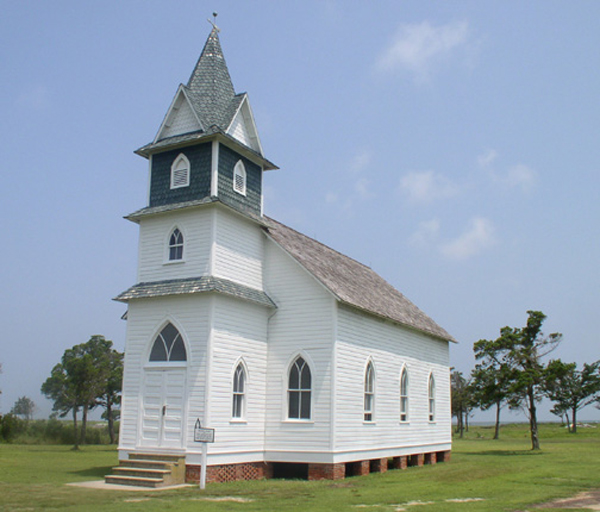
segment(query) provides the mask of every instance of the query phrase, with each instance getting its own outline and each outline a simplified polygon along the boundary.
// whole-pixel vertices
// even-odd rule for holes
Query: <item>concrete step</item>
[[[120,462],[120,466],[125,466],[133,468],[156,469],[170,469],[174,463],[163,461],[149,460],[144,460],[128,459]]]
[[[155,478],[165,479],[165,477],[171,474],[171,469],[156,469],[148,468],[150,469],[135,467],[122,466],[114,467],[112,471],[114,476],[148,477]]]
[[[105,482],[110,484],[129,485],[134,486],[154,488],[159,487],[164,484],[164,480],[162,478],[140,477],[127,476],[105,475]]]

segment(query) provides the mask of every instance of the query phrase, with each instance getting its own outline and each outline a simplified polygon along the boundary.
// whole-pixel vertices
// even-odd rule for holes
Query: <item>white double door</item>
[[[186,392],[186,374],[185,369],[146,369],[144,373],[144,385],[142,403],[141,434],[141,445],[145,447],[168,448],[182,448],[184,440],[185,400]]]

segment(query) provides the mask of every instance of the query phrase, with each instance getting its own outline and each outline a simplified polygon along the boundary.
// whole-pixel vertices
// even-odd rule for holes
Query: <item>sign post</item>
[[[201,473],[200,476],[200,489],[205,489],[206,482],[207,458],[207,443],[214,443],[214,436],[215,430],[208,428],[202,428],[199,417],[195,423],[194,432],[194,441],[202,443]]]

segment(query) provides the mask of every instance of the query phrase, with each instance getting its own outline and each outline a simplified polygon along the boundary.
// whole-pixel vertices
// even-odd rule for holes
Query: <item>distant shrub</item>
[[[56,418],[51,418],[47,420],[38,420],[24,421],[10,413],[0,419],[0,440],[8,443],[23,444],[74,444],[74,437],[73,422],[66,420],[60,420]],[[102,422],[88,422],[85,443],[89,445],[109,444],[110,441],[106,424]],[[114,427],[118,433],[118,422]],[[82,423],[77,423],[79,429]]]

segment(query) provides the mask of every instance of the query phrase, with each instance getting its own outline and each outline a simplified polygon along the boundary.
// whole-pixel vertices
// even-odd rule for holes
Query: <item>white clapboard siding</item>
[[[268,460],[278,460],[278,454],[294,452],[288,459],[300,462],[310,460],[310,454],[316,451],[326,451],[330,448],[331,358],[333,347],[333,318],[335,303],[332,296],[292,258],[274,243],[269,240],[266,245],[265,290],[279,307],[269,321],[269,345],[266,399],[266,447]],[[289,365],[299,353],[311,364],[312,382],[312,417],[310,422],[287,421],[287,386]],[[297,452],[307,453],[304,457]]]
[[[185,211],[175,212],[143,218],[140,223],[138,282],[144,282],[191,277],[196,277],[207,274],[211,247],[211,219],[214,214],[214,208],[195,208]],[[168,260],[169,237],[176,226],[184,236],[183,260],[172,262]]]
[[[213,329],[211,345],[211,366],[209,398],[210,416],[208,427],[215,429],[215,443],[209,446],[209,461],[213,464],[221,464],[246,460],[262,460],[264,448],[265,398],[267,354],[267,321],[271,310],[241,300],[214,294]],[[241,419],[232,419],[232,402],[233,374],[239,362],[243,362],[246,371],[245,392],[245,416]]]
[[[256,289],[262,289],[263,279],[262,273],[263,261],[263,235],[260,227],[244,218],[219,208],[216,212],[216,240],[213,272],[215,276],[231,280]]]
[[[237,115],[233,121],[229,130],[229,134],[231,135],[239,141],[244,144],[255,149],[252,144],[252,140],[250,138],[241,110]]]
[[[139,444],[140,415],[143,392],[144,373],[148,367],[169,369],[169,365],[160,365],[148,363],[149,353],[155,337],[167,321],[171,321],[179,330],[186,344],[187,360],[185,381],[187,385],[187,408],[183,411],[184,423],[183,442],[189,438],[193,431],[193,423],[190,430],[190,416],[195,418],[203,413],[204,405],[206,350],[206,342],[208,338],[208,318],[210,294],[181,297],[169,297],[130,301],[128,309],[128,322],[125,352],[121,424],[119,446],[120,450],[133,449]]]
[[[338,313],[336,355],[336,407],[335,450],[340,453],[389,448],[427,446],[448,444],[451,440],[449,380],[448,373],[448,344],[417,332],[376,318],[345,306],[339,306]],[[373,363],[375,371],[375,401],[373,423],[364,422],[364,381],[366,365],[369,360]],[[409,373],[409,421],[400,423],[400,373],[405,365]],[[436,386],[436,422],[428,422],[428,381],[430,373],[434,375]],[[348,459],[355,457],[353,452]],[[391,454],[400,452],[392,450]]]

